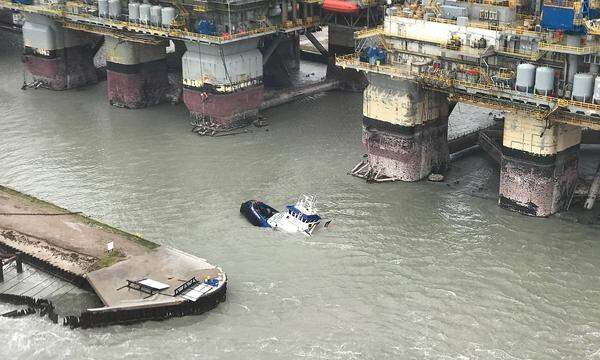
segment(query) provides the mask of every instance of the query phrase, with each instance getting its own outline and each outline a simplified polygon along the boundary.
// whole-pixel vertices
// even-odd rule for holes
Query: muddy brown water
[[[18,43],[0,40],[0,183],[31,194],[157,242],[179,248],[222,266],[230,278],[227,302],[205,315],[74,332],[37,317],[0,320],[0,358],[22,359],[179,358],[222,359],[521,359],[600,358],[600,243],[598,228],[555,219],[532,219],[496,207],[497,171],[485,156],[470,157],[453,165],[451,184],[415,183],[368,184],[345,174],[361,159],[361,94],[326,93],[264,112],[270,126],[234,137],[204,138],[191,133],[185,107],[166,105],[134,111],[110,107],[105,98],[106,84],[65,92],[19,89],[23,79]],[[305,193],[319,194],[321,214],[334,219],[335,229],[309,238],[253,228],[238,213],[240,202],[255,197],[279,208]],[[485,120],[486,112],[465,107],[452,117],[454,133]]]

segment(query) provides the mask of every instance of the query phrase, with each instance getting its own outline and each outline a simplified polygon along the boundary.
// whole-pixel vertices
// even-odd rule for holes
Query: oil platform
[[[247,123],[256,117],[262,100],[265,85],[281,85],[283,79],[299,67],[299,36],[304,33],[326,57],[354,52],[354,31],[365,26],[376,26],[383,17],[379,0],[324,0],[130,0],[84,0],[76,1],[54,0],[0,0],[0,12],[5,17],[11,11],[25,16],[22,29],[25,51],[23,60],[36,85],[57,91],[97,83],[98,75],[93,63],[94,55],[103,43],[106,49],[106,73],[109,103],[126,108],[141,108],[162,102],[174,88],[193,116],[212,128],[227,130]],[[319,29],[321,24],[333,24],[329,49],[325,49],[311,33]]]
[[[470,1],[434,0],[428,3],[410,2],[386,7],[383,27],[355,32],[356,53],[337,58],[338,65],[366,73],[369,83],[363,95],[363,142],[369,157],[353,171],[380,181],[417,181],[434,172],[443,171],[448,164],[447,123],[452,104],[460,101],[485,107],[506,110],[502,140],[496,145],[500,161],[499,205],[531,216],[547,216],[567,208],[572,197],[577,179],[578,155],[583,128],[600,130],[600,21],[600,2],[580,1],[474,0]]]

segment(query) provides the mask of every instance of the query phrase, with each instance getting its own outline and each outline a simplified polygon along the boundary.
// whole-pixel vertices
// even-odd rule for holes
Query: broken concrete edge
[[[48,262],[44,259],[33,256],[27,253],[21,252],[22,260],[33,267],[48,273],[65,281],[73,284],[85,290],[91,291],[93,290],[86,278],[84,274],[78,274],[58,267]],[[20,250],[12,247],[4,243],[0,243],[0,250],[11,253],[19,252]]]
[[[108,231],[114,234],[122,236],[126,239],[144,247],[150,249],[158,248],[160,245],[133,234],[129,233],[93,219],[81,213],[73,213],[69,210],[27,194],[23,193],[11,188],[1,185],[0,186],[0,192],[5,192],[29,201],[33,203],[41,204],[50,208],[80,217],[85,223]]]
[[[38,298],[34,298],[22,295],[0,293],[0,301],[15,305],[26,305],[28,308],[23,311],[15,310],[5,314],[2,314],[3,317],[20,317],[34,314],[39,311],[40,316],[48,315],[48,317],[53,323],[58,324],[58,314],[55,312],[55,308],[52,302],[46,299]]]
[[[89,309],[83,312],[78,316],[67,316],[63,318],[63,325],[81,329],[100,327],[121,324],[131,324],[146,321],[160,321],[176,317],[181,317],[189,315],[198,315],[213,309],[220,303],[226,301],[226,281],[219,288],[207,295],[200,298],[196,301],[183,300],[176,304],[156,304],[152,306],[143,306],[133,305],[129,307],[107,307],[95,309]]]
[[[87,309],[78,315],[67,315],[63,317],[63,326],[68,326],[72,329],[79,328],[92,328],[112,325],[137,323],[145,321],[157,321],[189,315],[199,315],[214,308],[220,303],[226,301],[227,279],[226,275],[224,281],[216,290],[200,298],[196,302],[182,299],[176,304],[157,303],[153,304],[145,304],[135,303],[125,306],[104,307]],[[22,252],[24,262],[40,270],[51,274],[80,288],[94,293],[100,298],[100,294],[94,288],[85,275],[78,275],[59,268],[41,259]],[[16,305],[26,305],[40,311],[40,315],[48,315],[49,320],[57,325],[59,317],[55,312],[52,302],[46,299],[38,299],[20,295],[0,293],[0,301]],[[0,244],[0,249],[9,252],[15,252],[15,249],[5,244]]]

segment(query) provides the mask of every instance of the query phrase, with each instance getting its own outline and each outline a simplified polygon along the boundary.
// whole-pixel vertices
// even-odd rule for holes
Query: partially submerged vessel
[[[253,225],[261,227],[268,227],[281,230],[288,232],[300,232],[308,236],[312,235],[314,231],[320,228],[327,228],[332,220],[327,221],[323,220],[317,213],[316,202],[316,197],[304,195],[295,205],[290,205],[286,206],[286,211],[280,212],[260,201],[254,200],[250,200],[243,203],[240,208],[240,211]]]
[[[256,226],[261,227],[271,227],[267,220],[274,215],[279,212],[271,207],[258,200],[250,200],[241,204],[240,211],[246,218],[249,222]]]

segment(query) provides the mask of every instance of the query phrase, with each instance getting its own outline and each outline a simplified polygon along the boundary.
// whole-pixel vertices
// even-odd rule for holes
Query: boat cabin
[[[320,216],[315,214],[311,215],[307,215],[303,213],[298,209],[294,206],[289,206],[288,204],[287,208],[288,212],[288,216],[292,217],[298,220],[303,223],[310,224],[308,225],[313,224],[318,222],[322,219],[321,218]]]

